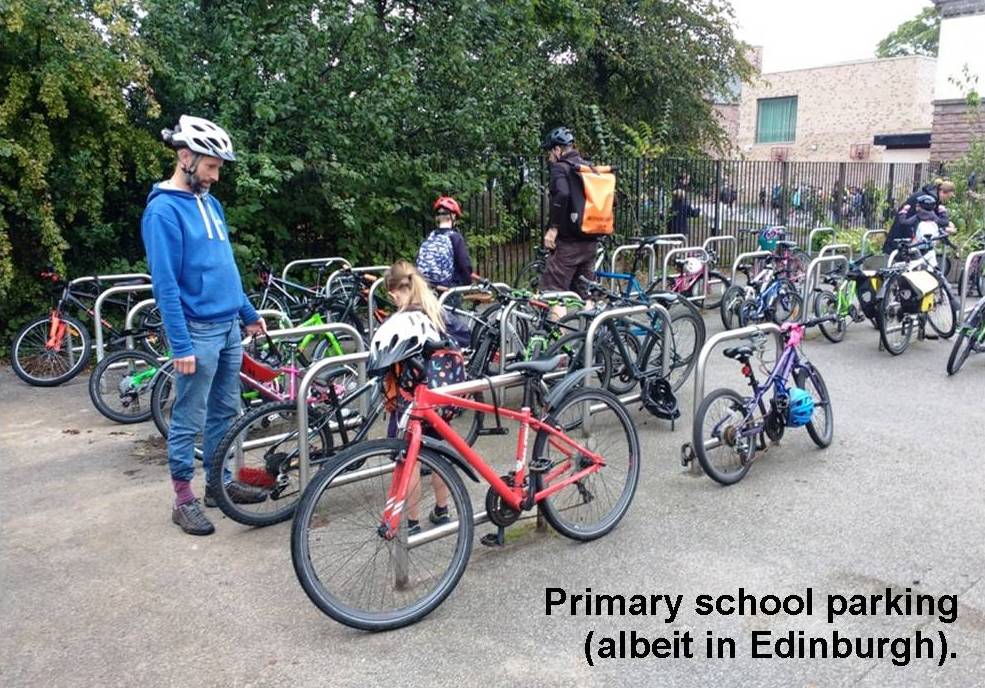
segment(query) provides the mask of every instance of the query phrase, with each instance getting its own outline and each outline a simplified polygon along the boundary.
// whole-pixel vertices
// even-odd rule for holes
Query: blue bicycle
[[[779,324],[798,321],[803,305],[803,300],[796,285],[789,279],[787,270],[776,266],[777,258],[767,257],[761,270],[756,275],[750,275],[751,266],[741,265],[737,268],[747,276],[747,284],[734,284],[725,291],[720,308],[723,325],[728,329],[769,321]]]
[[[705,341],[706,333],[704,321],[697,307],[686,298],[664,289],[660,278],[644,288],[636,276],[642,260],[650,247],[661,241],[659,236],[632,238],[639,245],[635,252],[630,272],[625,273],[602,271],[596,271],[596,279],[610,279],[624,284],[623,288],[615,290],[622,299],[647,305],[657,299],[666,304],[668,293],[677,298],[667,307],[671,318],[672,333],[671,372],[667,379],[674,391],[678,390],[689,376],[696,363],[698,354]],[[622,350],[637,356],[639,367],[646,368],[647,361],[638,358],[644,353],[642,345],[651,329],[629,324],[624,329],[627,334],[622,347],[608,347],[612,356],[612,384],[618,386],[612,391],[621,394],[619,384],[629,388],[637,384],[632,375],[632,366],[622,360]],[[655,332],[661,332],[662,322],[655,314],[648,323]]]

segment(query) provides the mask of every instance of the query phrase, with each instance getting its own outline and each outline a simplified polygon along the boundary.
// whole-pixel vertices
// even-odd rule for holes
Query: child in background
[[[471,285],[473,268],[464,238],[455,228],[455,223],[461,215],[461,208],[455,199],[449,196],[441,196],[433,204],[437,228],[433,230],[423,242],[418,252],[416,262],[417,268],[425,280],[434,287],[448,287]],[[460,346],[466,347],[470,345],[469,327],[459,318],[450,314],[446,319],[447,330]],[[461,304],[461,298],[453,296],[447,302],[448,306],[456,308]]]

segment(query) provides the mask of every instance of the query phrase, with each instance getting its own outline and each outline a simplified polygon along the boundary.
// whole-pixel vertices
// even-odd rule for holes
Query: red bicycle
[[[349,627],[374,631],[394,629],[416,622],[438,607],[456,586],[467,565],[475,529],[471,499],[458,470],[478,484],[480,476],[490,486],[484,496],[485,514],[499,531],[482,539],[484,544],[503,544],[503,530],[518,520],[521,513],[539,505],[546,520],[560,533],[576,540],[593,540],[610,532],[628,511],[639,479],[640,453],[638,435],[626,409],[613,394],[601,389],[576,388],[592,370],[572,374],[543,397],[543,417],[534,416],[529,405],[545,391],[541,377],[561,364],[559,357],[514,364],[506,368],[524,375],[523,405],[520,411],[500,408],[496,402],[488,404],[444,393],[422,384],[425,360],[412,363],[419,374],[411,403],[401,418],[402,439],[367,441],[342,452],[322,468],[303,493],[292,527],[292,557],[296,574],[308,597],[326,614]],[[437,407],[466,409],[495,415],[497,427],[493,434],[507,434],[499,422],[504,417],[519,424],[515,459],[510,471],[502,476],[444,420]],[[532,428],[536,434],[528,460],[528,437]]]

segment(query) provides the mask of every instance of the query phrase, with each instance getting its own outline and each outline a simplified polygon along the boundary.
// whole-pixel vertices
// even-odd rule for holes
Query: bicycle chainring
[[[520,512],[516,510],[504,503],[500,495],[496,492],[494,488],[490,487],[487,492],[485,498],[485,508],[490,521],[495,525],[499,527],[506,527],[511,525],[519,519]],[[506,484],[512,487],[514,483],[512,475],[505,475],[500,477]]]

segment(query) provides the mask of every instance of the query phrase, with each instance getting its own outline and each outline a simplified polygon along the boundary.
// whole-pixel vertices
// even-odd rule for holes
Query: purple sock
[[[195,496],[190,485],[190,481],[187,481],[172,479],[172,481],[176,496],[175,502],[175,506],[180,506],[194,500]]]

